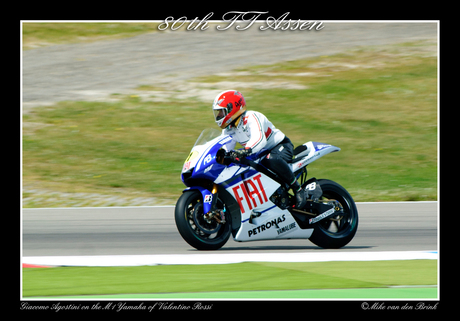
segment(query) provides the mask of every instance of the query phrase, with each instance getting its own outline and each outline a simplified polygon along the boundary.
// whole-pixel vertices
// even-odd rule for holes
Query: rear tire
[[[327,218],[317,223],[311,236],[310,241],[323,248],[332,249],[340,248],[348,244],[353,239],[358,227],[358,212],[354,201],[350,194],[339,184],[329,180],[321,179],[317,181],[320,185],[323,192],[321,199],[333,199],[338,201],[343,208],[343,215],[338,215]]]
[[[183,239],[191,246],[199,250],[216,250],[220,248],[226,243],[230,236],[231,232],[231,215],[226,214],[226,223],[222,224],[214,223],[209,225],[203,218],[203,201],[201,193],[196,190],[188,190],[183,193],[177,202],[175,209],[175,218],[176,226]],[[225,208],[223,202],[218,198],[217,207],[221,209]]]

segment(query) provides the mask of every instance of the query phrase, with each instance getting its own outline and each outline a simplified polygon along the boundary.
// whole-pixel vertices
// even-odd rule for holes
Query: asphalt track
[[[174,220],[174,207],[109,207],[105,208],[70,208],[22,209],[22,256],[72,256],[95,255],[141,255],[164,254],[185,254],[204,253],[196,250],[183,241],[176,228]],[[397,202],[393,203],[357,203],[360,219],[358,231],[354,239],[345,247],[339,250],[354,252],[365,251],[369,252],[382,251],[436,251],[438,247],[438,202]],[[218,251],[210,253],[284,253],[328,251],[316,246],[308,240],[286,240],[239,243],[229,239],[226,245]]]

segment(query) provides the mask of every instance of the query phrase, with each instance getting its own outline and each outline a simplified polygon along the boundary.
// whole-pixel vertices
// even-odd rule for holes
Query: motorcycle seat
[[[294,149],[293,154],[294,154],[293,157],[288,163],[292,163],[294,162],[300,158],[308,154],[308,147],[304,145],[299,145],[301,146],[298,146]]]

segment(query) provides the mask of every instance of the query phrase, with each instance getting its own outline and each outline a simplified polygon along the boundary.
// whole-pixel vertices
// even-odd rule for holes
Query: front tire
[[[310,241],[323,248],[332,249],[340,248],[348,244],[353,239],[358,227],[358,212],[354,201],[350,194],[339,184],[329,180],[321,179],[317,181],[320,185],[323,192],[322,200],[329,199],[337,200],[343,208],[343,214],[338,215],[327,218],[317,223],[313,232],[310,238]]]
[[[220,248],[226,243],[230,236],[231,232],[231,215],[226,214],[226,223],[222,224],[217,223],[209,224],[203,219],[203,215],[202,196],[200,192],[196,190],[189,190],[184,192],[176,203],[175,212],[175,220],[177,229],[184,240],[193,247],[199,250],[216,250]],[[220,199],[217,200],[217,208],[223,209],[224,205]]]

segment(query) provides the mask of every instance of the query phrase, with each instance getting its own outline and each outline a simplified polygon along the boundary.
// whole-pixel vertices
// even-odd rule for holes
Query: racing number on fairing
[[[185,161],[185,163],[186,163],[191,160],[195,158],[198,154],[198,152],[196,151],[192,151],[189,155]]]
[[[185,171],[190,169],[191,161],[197,157],[198,156],[198,152],[196,151],[192,151],[187,158],[184,163],[184,165],[182,171]]]
[[[233,192],[238,203],[240,207],[241,213],[245,213],[245,209],[242,201],[245,201],[248,206],[249,210],[258,206],[268,201],[264,188],[260,179],[262,174],[260,174],[246,180],[232,188]],[[239,194],[242,193],[242,195]]]
[[[304,188],[309,190],[312,191],[316,189],[316,182],[313,182],[309,184]]]

